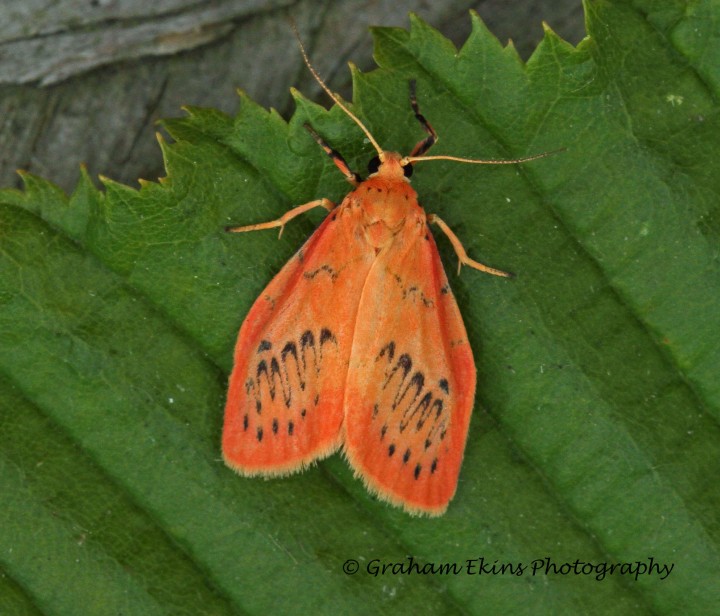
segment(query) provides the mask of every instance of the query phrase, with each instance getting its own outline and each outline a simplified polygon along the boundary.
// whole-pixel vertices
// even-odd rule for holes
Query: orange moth
[[[436,159],[479,164],[512,164],[540,158],[548,154],[513,160],[481,160],[425,155],[438,137],[420,112],[411,83],[411,108],[426,134],[407,157],[381,148],[365,126],[321,80],[300,43],[303,58],[316,80],[338,106],[358,125],[378,154],[369,165],[370,176],[363,181],[311,127],[305,126],[354,188],[338,206],[324,197],[296,207],[275,221],[227,229],[234,232],[279,228],[298,215],[319,206],[330,213],[294,257],[280,270],[253,305],[240,330],[235,349],[224,420],[222,447],[225,463],[241,475],[270,477],[290,474],[342,448],[352,468],[373,494],[413,514],[442,515],[455,493],[475,395],[476,369],[463,322],[428,225],[435,224],[447,235],[462,265],[499,276],[511,276],[470,259],[456,236],[438,216],[425,214],[408,179],[415,163]]]

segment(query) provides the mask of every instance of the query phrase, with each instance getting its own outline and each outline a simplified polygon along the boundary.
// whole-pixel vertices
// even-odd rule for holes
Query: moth
[[[425,213],[409,180],[414,164],[435,159],[478,164],[513,164],[545,157],[548,153],[512,160],[480,160],[441,155],[425,155],[437,140],[436,132],[420,112],[413,82],[410,94],[411,109],[426,134],[407,156],[382,149],[364,124],[320,78],[300,42],[303,59],[316,80],[338,106],[358,125],[376,151],[364,180],[310,126],[306,128],[354,188],[338,205],[324,197],[296,207],[272,222],[229,228],[233,233],[280,228],[299,215],[318,206],[329,211],[323,223],[273,279],[253,305],[240,330],[234,353],[234,366],[230,377],[222,440],[223,457],[227,465],[244,476],[282,476],[295,472],[341,449],[370,492],[412,514],[442,515],[456,491],[475,394],[476,370],[464,324],[429,227],[434,224],[447,236],[462,264],[496,276],[511,276],[470,259],[458,238],[437,215]]]

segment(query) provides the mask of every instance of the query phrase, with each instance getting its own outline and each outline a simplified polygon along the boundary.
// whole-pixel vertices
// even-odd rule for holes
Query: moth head
[[[406,158],[395,152],[387,151],[383,151],[382,159],[379,155],[372,158],[368,164],[368,171],[371,177],[377,175],[389,179],[402,177],[409,178],[412,176],[413,168],[412,163],[405,160]]]

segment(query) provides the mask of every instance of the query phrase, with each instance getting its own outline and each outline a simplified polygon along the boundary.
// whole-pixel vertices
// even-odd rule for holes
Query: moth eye
[[[412,176],[413,172],[413,165],[409,163],[403,167],[404,177],[409,178]]]
[[[376,156],[370,160],[368,164],[368,170],[370,174],[377,172],[380,166],[380,160],[379,156]]]

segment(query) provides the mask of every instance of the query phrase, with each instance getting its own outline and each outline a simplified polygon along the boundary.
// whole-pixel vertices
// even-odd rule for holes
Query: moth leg
[[[326,198],[321,198],[296,207],[290,210],[278,219],[268,222],[251,225],[236,227],[226,227],[225,231],[232,232],[246,232],[280,227],[279,236],[281,237],[285,224],[297,216],[306,212],[316,207],[322,207],[330,211],[336,207],[336,204]]]
[[[437,134],[427,120],[420,112],[416,97],[416,84],[415,80],[411,80],[409,84],[410,90],[410,100],[411,106],[416,118],[420,123],[425,131],[429,134],[427,137],[417,143],[411,152],[408,157],[419,157],[424,155],[438,140]]]
[[[427,219],[430,224],[435,224],[443,231],[450,241],[459,259],[458,268],[458,275],[463,264],[473,268],[496,276],[507,277],[513,277],[512,273],[507,272],[490,267],[469,258],[461,242],[444,221],[434,214],[430,214]]]
[[[332,160],[334,163],[343,174],[348,182],[355,186],[357,186],[363,179],[356,173],[351,170],[341,154],[327,144],[324,140],[307,122],[304,127]]]

